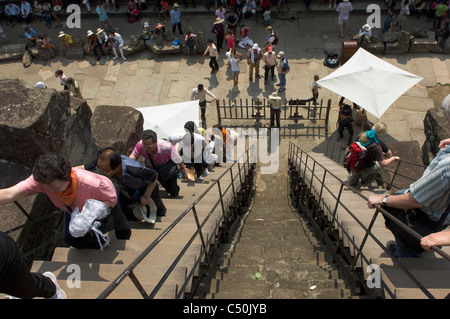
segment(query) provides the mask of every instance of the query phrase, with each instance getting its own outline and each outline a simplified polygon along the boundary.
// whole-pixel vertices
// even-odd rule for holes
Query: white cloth
[[[101,250],[104,247],[101,245],[99,237],[102,237],[109,245],[109,238],[97,229],[102,224],[96,220],[100,220],[108,216],[110,212],[109,208],[102,202],[94,199],[87,199],[84,206],[80,213],[78,206],[74,209],[71,215],[71,219],[69,225],[69,230],[70,234],[74,237],[82,237],[86,235],[90,230],[94,231],[97,237]]]

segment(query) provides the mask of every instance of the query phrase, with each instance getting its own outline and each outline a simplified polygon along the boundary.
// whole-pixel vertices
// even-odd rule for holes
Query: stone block
[[[123,106],[99,105],[95,109],[91,121],[92,131],[98,147],[114,147],[124,154],[129,155],[135,147],[136,143],[140,140],[140,136],[143,130],[143,114],[131,107]]]
[[[443,49],[440,47],[435,39],[425,38],[412,38],[411,43],[410,52],[418,53],[419,52],[424,53],[429,52],[438,53],[443,52]]]
[[[0,93],[3,98],[0,102],[0,158],[9,161],[28,167],[32,167],[36,158],[40,155],[47,152],[58,152],[67,156],[78,163],[82,163],[85,159],[83,155],[88,153],[88,149],[94,145],[91,138],[90,118],[92,114],[90,108],[84,100],[76,99],[72,102],[68,91],[57,91],[53,89],[39,89],[21,80],[16,79],[10,80],[0,79]]]
[[[385,49],[385,45],[383,42],[379,42],[377,43],[367,43],[362,45],[362,49],[363,48],[369,52],[374,53],[383,53]]]
[[[1,49],[0,50],[0,61],[8,61],[22,58],[25,48],[25,44],[21,43],[22,44],[11,44],[3,45]]]
[[[394,43],[388,42],[385,46],[385,53],[407,53],[409,50],[410,45],[408,44],[401,44],[398,42],[392,42]]]
[[[447,39],[444,43],[443,48],[443,52],[446,53],[450,53],[450,39]]]

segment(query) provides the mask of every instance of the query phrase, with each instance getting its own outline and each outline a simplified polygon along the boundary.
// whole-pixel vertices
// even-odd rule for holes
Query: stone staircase
[[[401,264],[437,299],[445,298],[450,292],[450,283],[448,275],[450,268],[450,262],[434,252],[423,252],[423,258],[400,258],[396,261],[392,260],[381,246],[380,247],[370,236],[362,249],[365,259],[358,258],[356,265],[362,273],[361,282],[365,281],[370,274],[365,272],[368,265],[375,265],[379,266],[380,279],[383,284],[380,288],[381,295],[368,290],[369,295],[376,297],[407,299],[424,299],[428,298],[408,276],[401,268]],[[365,231],[348,212],[339,206],[336,212],[333,227],[337,227],[337,221],[341,224],[341,228],[335,232],[335,240],[336,250],[340,250],[345,258],[351,261],[357,255],[356,248],[360,246],[365,235]],[[340,201],[358,218],[360,223],[368,227],[375,211],[367,208],[366,200],[344,186]],[[329,190],[322,190],[322,202],[320,206],[324,211],[321,218],[331,224],[332,218],[330,211],[334,211],[336,204],[336,199],[330,193],[337,195],[339,191],[340,183],[328,173],[324,183]],[[345,181],[347,176],[346,170],[339,164],[322,154],[312,152],[308,154],[335,176]],[[372,232],[383,246],[390,240],[394,239],[392,233],[384,227],[384,218],[380,214],[373,225]],[[307,171],[305,175],[306,184],[312,189],[312,195],[317,199],[321,189],[321,182],[324,170],[316,164],[315,169],[316,178],[311,182],[311,174]],[[379,194],[387,193],[385,189],[375,186],[370,188],[362,186],[359,190],[361,194],[367,197],[374,193]],[[310,159],[307,164],[310,170],[315,163]],[[450,247],[441,248],[445,253],[449,254]],[[322,229],[323,233],[330,231]]]
[[[316,237],[307,224],[295,211],[289,204],[287,157],[281,157],[278,173],[273,175],[258,175],[255,200],[244,217],[234,239],[228,244],[222,244],[222,252],[217,262],[218,266],[215,274],[212,279],[206,299],[216,299],[240,298],[247,299],[319,299],[324,298],[331,299],[352,298],[352,293],[341,278],[339,269],[332,263],[324,245]]]
[[[94,299],[122,274],[131,263],[154,241],[158,241],[154,248],[139,264],[133,271],[146,293],[150,294],[168,269],[183,250],[187,242],[192,241],[184,254],[154,298],[174,299],[191,271],[193,271],[192,277],[181,295],[182,298],[194,294],[198,282],[198,278],[202,276],[200,268],[205,260],[205,256],[196,264],[202,253],[207,253],[217,245],[220,234],[223,216],[217,184],[212,183],[220,177],[224,204],[226,209],[233,203],[232,182],[237,191],[241,186],[238,174],[245,174],[246,170],[241,168],[241,173],[235,168],[221,176],[231,164],[223,164],[215,169],[201,182],[192,182],[178,181],[181,188],[178,198],[169,198],[164,191],[160,191],[167,210],[167,215],[159,218],[154,225],[143,222],[129,222],[133,232],[130,240],[117,240],[114,234],[109,234],[112,243],[103,250],[78,249],[67,247],[56,247],[51,261],[34,261],[31,272],[39,272],[52,271],[56,276],[59,284],[65,291],[69,299]],[[107,298],[122,299],[143,298],[128,275]],[[202,230],[203,237],[206,242],[206,252],[203,247],[201,237],[195,234],[197,230],[197,225],[192,210],[173,227],[172,223],[196,200],[195,207],[200,224],[204,223]],[[200,200],[200,195],[211,187],[210,191]],[[211,215],[207,221],[206,216],[212,211]]]

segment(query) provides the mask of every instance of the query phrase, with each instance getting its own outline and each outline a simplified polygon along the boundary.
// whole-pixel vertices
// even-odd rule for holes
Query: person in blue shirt
[[[280,87],[277,92],[282,92],[286,90],[286,75],[290,70],[289,64],[285,54],[283,51],[280,51],[277,56],[279,60],[277,64],[277,68],[279,81],[276,85]]]
[[[102,28],[105,29],[107,25],[109,27],[111,31],[118,31],[119,29],[114,27],[109,19],[106,11],[104,8],[103,3],[102,1],[98,1],[96,11],[99,17],[99,20],[101,23]]]
[[[28,40],[26,45],[27,49],[29,47],[33,47],[35,44],[36,46],[36,41],[39,37],[40,38],[37,33],[34,29],[29,27],[30,26],[26,26],[25,29],[25,35]]]
[[[25,36],[26,36],[28,40],[33,41],[35,42],[38,37],[38,36],[35,30],[34,29],[27,26],[25,28]]]
[[[181,10],[179,9],[180,7],[176,2],[173,6],[173,8],[170,12],[171,21],[173,29],[173,31],[174,35],[177,27],[178,25],[179,34],[183,34],[182,29],[180,17],[181,17]]]
[[[10,26],[14,26],[14,20],[21,22],[20,12],[20,8],[16,5],[12,3],[8,3],[5,7],[5,13],[8,18],[9,22],[12,25]]]
[[[21,18],[25,20],[28,25],[31,22],[32,18],[32,8],[29,2],[22,0],[20,10]]]

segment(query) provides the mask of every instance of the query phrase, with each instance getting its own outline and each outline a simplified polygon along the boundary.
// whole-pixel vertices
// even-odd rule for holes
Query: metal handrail
[[[25,209],[18,201],[13,201],[13,203],[26,218],[26,222],[20,225],[14,227],[10,229],[4,231],[5,234],[9,234],[22,229],[29,226],[36,226],[36,228],[39,233],[46,241],[33,248],[26,252],[21,252],[22,258],[26,258],[34,253],[39,250],[47,247],[53,244],[58,241],[63,237],[61,233],[58,235],[52,238],[49,237],[47,232],[41,227],[39,223],[46,220],[59,215],[64,212],[60,210],[53,211],[47,214],[34,218]]]
[[[223,205],[223,196],[230,187],[230,185],[222,194],[220,187],[220,181],[226,174],[231,173],[234,166],[238,163],[238,171],[240,176],[242,170],[245,170],[245,163],[248,167],[246,171],[250,171],[250,152],[254,152],[256,147],[256,143],[248,146],[248,149],[229,167],[215,180],[211,184],[208,188],[177,217],[153,242],[148,245],[146,249],[142,251],[136,259],[130,263],[128,267],[106,288],[98,295],[97,299],[105,299],[116,289],[125,278],[129,276],[138,290],[144,298],[153,298],[157,293],[185,253],[193,241],[201,232],[204,225],[220,203],[222,204],[222,218],[225,218],[225,208]],[[179,254],[149,295],[146,294],[143,288],[140,284],[133,271],[140,263],[164,238],[176,225],[192,211],[196,220],[198,221],[196,214],[195,207],[208,193],[216,184],[219,189],[219,198],[201,225],[197,222],[197,229]],[[186,287],[191,278],[196,267],[205,253],[206,249],[206,243],[204,243],[203,251],[197,259],[193,267],[184,282],[183,287]],[[239,168],[239,163],[242,158],[246,158],[243,166]],[[183,291],[181,288],[176,298],[180,298]],[[215,230],[220,226],[220,220],[216,225]],[[208,244],[212,236],[208,240]],[[234,182],[232,177],[232,184]]]
[[[322,176],[322,181],[315,173],[316,164],[323,169],[324,175],[330,175],[335,179],[340,182],[340,188],[339,195],[335,196],[331,191],[330,193],[336,200],[336,205],[333,214],[333,219],[330,225],[337,224],[337,226],[347,238],[357,253],[351,266],[352,271],[355,271],[356,262],[360,257],[369,264],[370,262],[363,253],[364,246],[369,236],[390,256],[395,264],[399,266],[402,270],[428,298],[435,298],[400,261],[388,251],[387,247],[381,243],[371,231],[377,217],[380,212],[387,218],[388,218],[397,224],[411,235],[419,241],[422,237],[409,227],[401,222],[377,204],[374,215],[368,228],[340,201],[340,197],[343,186],[347,187],[367,202],[368,198],[363,195],[363,194],[338,177],[297,146],[290,142],[289,149],[289,160],[299,166],[299,173],[301,170],[301,166],[304,162],[305,168],[302,175],[305,177],[307,168],[311,174],[311,186],[315,177],[321,184],[321,188],[318,200],[320,204],[323,188],[330,190],[324,183],[326,177]],[[341,223],[337,220],[336,216],[338,205],[340,205],[359,225],[366,233],[360,245],[356,244],[350,234],[343,228]],[[450,262],[450,256],[438,247],[433,246],[432,250]],[[313,160],[312,168],[308,168],[308,158]],[[306,158],[303,162],[303,154],[305,154]]]

